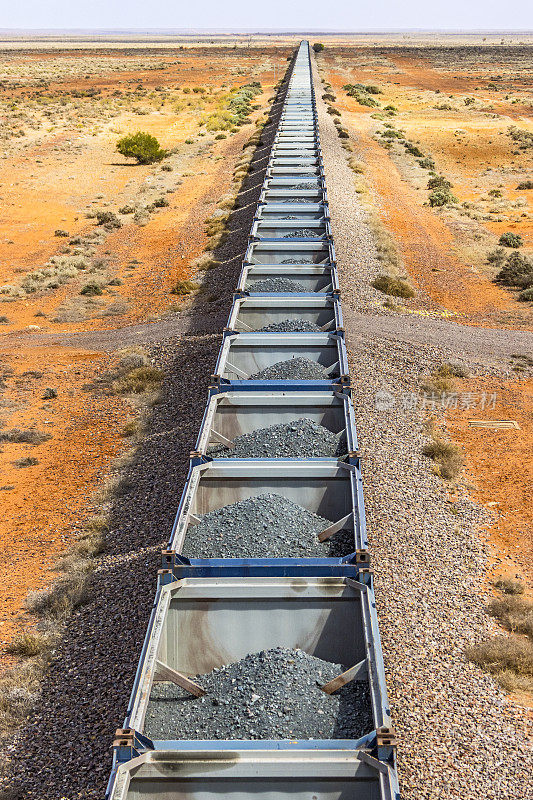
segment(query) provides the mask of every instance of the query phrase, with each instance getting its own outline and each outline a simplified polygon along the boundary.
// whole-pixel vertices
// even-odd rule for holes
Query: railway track
[[[343,796],[359,800],[398,800],[394,739],[391,726],[366,533],[362,483],[335,256],[319,136],[308,41],[302,42],[290,67],[286,95],[231,312],[210,387],[209,397],[183,495],[159,574],[158,588],[123,728],[117,731],[107,800],[162,800],[252,795],[259,800],[285,796],[302,800],[327,800]],[[357,738],[344,735],[340,724],[331,738],[320,738],[305,731],[297,736],[224,738],[207,724],[188,728],[183,720],[195,702],[207,711],[223,702],[229,714],[231,700],[209,699],[202,687],[202,676],[214,675],[258,653],[260,663],[267,662],[269,653],[291,651],[342,667],[342,673],[295,699],[313,705],[313,697],[331,697],[358,683],[360,708],[345,694],[348,717],[364,719],[366,727]],[[294,455],[294,433],[303,427],[325,440],[338,442],[338,451],[312,458],[304,435]],[[275,552],[277,508],[286,526],[286,552]],[[315,525],[309,538],[301,516]],[[244,448],[251,448],[247,457],[233,457]],[[284,677],[280,677],[280,696],[283,709]],[[267,712],[275,706],[274,698],[266,698]],[[208,555],[199,557],[199,541]]]

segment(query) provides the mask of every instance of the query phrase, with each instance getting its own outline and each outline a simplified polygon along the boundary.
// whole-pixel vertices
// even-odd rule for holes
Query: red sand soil
[[[63,301],[79,296],[80,281],[75,279],[53,291],[0,304],[0,312],[10,319],[0,329],[0,359],[6,382],[0,418],[6,428],[33,428],[53,434],[51,439],[39,445],[2,444],[0,454],[0,486],[13,488],[0,491],[3,512],[0,522],[0,601],[0,643],[7,643],[29,623],[21,608],[28,591],[47,586],[56,575],[50,569],[93,509],[91,497],[125,444],[119,433],[132,411],[127,401],[84,390],[106,367],[107,357],[101,353],[29,342],[28,325],[38,325],[42,331],[61,332],[117,328],[136,321],[153,319],[181,301],[169,292],[178,279],[191,277],[190,262],[205,250],[204,220],[212,214],[217,201],[230,190],[234,166],[254,129],[250,124],[228,139],[216,141],[208,157],[193,153],[184,140],[198,131],[198,116],[185,109],[175,114],[135,116],[128,112],[106,124],[94,138],[82,130],[39,132],[40,141],[0,162],[0,283],[17,283],[23,273],[39,267],[65,243],[53,235],[56,228],[67,229],[71,236],[92,230],[95,223],[79,212],[99,194],[111,199],[113,210],[132,197],[155,170],[149,166],[134,166],[115,153],[116,128],[122,133],[142,129],[157,135],[163,147],[177,147],[183,166],[179,171],[182,182],[168,198],[169,206],[150,215],[149,222],[143,227],[130,223],[109,234],[100,250],[108,255],[111,273],[124,282],[112,291],[128,301],[128,311],[120,316],[88,319],[73,323],[50,323]],[[254,100],[260,108],[253,117],[266,110],[274,81],[274,70],[254,71],[269,58],[276,62],[278,79],[285,69],[288,46],[265,54],[257,51],[245,56],[227,49],[178,53],[181,64],[163,71],[125,71],[78,81],[59,81],[46,90],[101,86],[109,93],[121,81],[142,77],[144,85],[219,86],[225,81],[229,87],[260,79],[265,91]],[[83,143],[83,149],[58,152],[53,148],[67,141]],[[12,461],[29,456],[39,459],[36,466],[17,468]],[[48,385],[57,390],[57,399],[44,401],[41,394]],[[140,261],[135,270],[125,270],[128,260]],[[173,58],[165,51],[155,59],[167,62]],[[41,55],[31,54],[20,59],[40,59]],[[216,101],[207,100],[207,112]]]
[[[491,551],[491,576],[521,577],[526,582],[531,596],[533,596],[533,511],[531,501],[531,487],[533,483],[533,381],[528,380],[498,383],[491,379],[461,382],[459,392],[473,392],[479,398],[484,391],[489,399],[494,392],[497,396],[493,408],[491,400],[485,410],[478,408],[468,411],[451,409],[447,414],[447,428],[450,438],[464,448],[467,461],[467,474],[473,485],[471,492],[474,499],[492,511],[493,521],[488,532]],[[467,419],[515,420],[519,425],[519,429],[471,428]]]

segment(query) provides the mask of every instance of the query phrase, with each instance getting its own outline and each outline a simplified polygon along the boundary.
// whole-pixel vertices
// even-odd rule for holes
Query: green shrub
[[[432,158],[431,158],[427,156],[423,158],[418,160],[418,163],[420,167],[424,169],[433,170],[435,167],[435,163]]]
[[[414,296],[415,293],[413,289],[405,280],[388,275],[381,275],[373,281],[372,286],[382,292],[391,296],[406,298],[410,298]]]
[[[497,189],[492,189],[487,193],[492,197],[496,198],[500,198],[503,196],[501,190]]]
[[[531,180],[527,180],[517,184],[519,185],[515,188],[518,190],[529,190],[533,189],[533,181]]]
[[[427,189],[435,189],[440,188],[448,190],[452,187],[452,183],[443,176],[437,175],[430,178],[427,185]]]
[[[520,235],[510,232],[505,232],[500,236],[499,240],[499,244],[508,247],[513,248],[517,248],[522,247],[523,241]]]
[[[95,282],[91,282],[84,285],[80,291],[80,295],[91,296],[98,296],[103,294],[101,286]]]
[[[495,280],[507,286],[516,287],[523,289],[529,289],[533,284],[533,261],[519,253],[512,253],[507,259],[504,266],[496,276]]]
[[[145,164],[155,163],[160,161],[168,155],[168,151],[162,149],[159,144],[158,140],[153,136],[140,130],[136,133],[122,138],[116,143],[117,150],[122,156],[135,158],[138,163]]]
[[[487,254],[487,262],[492,264],[496,264],[497,266],[501,266],[505,258],[505,250],[502,248],[496,248],[495,250],[491,251]]]
[[[168,207],[169,205],[169,201],[164,196],[158,198],[153,202],[153,206],[157,208]]]
[[[223,133],[218,133],[215,137],[216,140],[222,140],[227,138],[227,135]]]
[[[428,199],[431,207],[440,207],[452,203],[457,203],[458,199],[453,195],[451,194],[449,190],[444,188],[439,188],[441,189],[437,189],[430,194]]]
[[[104,225],[105,227],[110,229],[115,228],[120,228],[122,224],[119,218],[113,212],[109,211],[97,210],[96,215],[97,225]]]
[[[404,146],[406,151],[410,154],[418,158],[425,158],[424,154],[417,146],[410,142],[405,142]]]
[[[518,300],[522,302],[533,302],[533,286],[527,289],[523,290],[518,296]]]
[[[521,303],[531,303],[533,300],[533,286],[530,286],[529,289],[525,289],[518,295],[518,299],[519,299]]]
[[[315,53],[316,53],[320,52],[324,50],[324,44],[318,42],[313,44],[313,49]]]

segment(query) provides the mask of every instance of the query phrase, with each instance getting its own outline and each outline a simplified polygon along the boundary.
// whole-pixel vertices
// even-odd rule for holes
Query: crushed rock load
[[[294,239],[303,238],[312,238],[316,236],[316,232],[315,229],[307,228],[301,228],[295,231],[287,232],[282,238]]]
[[[287,360],[278,362],[250,376],[249,380],[311,380],[315,379],[322,380],[326,380],[330,378],[325,368],[318,363],[304,357],[295,357]]]
[[[309,321],[302,319],[294,319],[292,320],[288,319],[277,323],[272,323],[258,330],[258,332],[320,332],[320,327]]]
[[[285,278],[268,278],[249,285],[249,289],[253,292],[267,292],[271,293],[282,292],[300,293],[308,291],[302,283]]]
[[[265,493],[223,507],[204,514],[198,525],[189,525],[185,537],[182,554],[189,558],[215,558],[316,557],[342,557],[354,551],[354,531],[340,531],[323,543],[318,541],[317,534],[333,522],[310,511],[282,496],[272,493]]]
[[[239,436],[234,439],[234,447],[230,448],[223,445],[216,445],[209,450],[209,455],[216,458],[265,458],[304,457],[308,458],[319,457],[337,457],[343,455],[346,451],[346,442],[344,430],[341,435],[333,433],[319,423],[307,418],[301,418],[287,423],[274,425],[256,430]]]
[[[373,729],[368,686],[367,682],[353,681],[329,696],[320,687],[347,669],[349,665],[335,664],[310,655],[301,650],[277,647],[248,655],[242,659],[193,678],[208,694],[197,698],[174,684],[168,683],[156,684],[152,689],[143,733],[153,739],[233,739],[326,739],[359,738]]]

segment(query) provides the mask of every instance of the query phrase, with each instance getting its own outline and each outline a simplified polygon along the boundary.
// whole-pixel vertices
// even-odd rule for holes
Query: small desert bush
[[[465,378],[469,376],[468,370],[461,364],[449,362],[444,362],[434,371],[434,375],[446,378],[454,377]]]
[[[0,431],[0,442],[21,443],[37,445],[51,438],[51,435],[34,429],[26,429],[14,428],[8,430]]]
[[[168,151],[161,148],[157,139],[153,136],[139,130],[137,133],[119,139],[116,146],[118,152],[123,156],[134,158],[139,164],[149,164],[162,161],[168,155]]]
[[[102,287],[98,283],[94,282],[89,282],[82,287],[80,291],[80,295],[91,296],[98,296],[103,294]]]
[[[433,170],[435,168],[435,164],[434,160],[430,157],[427,156],[418,160],[418,163],[421,168],[429,170]]]
[[[438,188],[431,192],[428,198],[429,203],[431,207],[441,207],[453,203],[457,203],[458,199],[450,192],[448,188]]]
[[[191,293],[199,288],[199,284],[193,281],[189,280],[179,280],[170,291],[171,295],[172,294],[183,296],[187,295]]]
[[[497,266],[501,266],[505,260],[506,256],[506,252],[503,248],[499,247],[491,251],[487,255],[487,262],[491,264],[495,264]]]
[[[406,141],[404,145],[406,152],[418,158],[424,158],[425,154],[413,143]]]
[[[24,468],[34,466],[39,464],[39,459],[32,457],[23,457],[25,458],[16,459],[13,463],[14,466],[18,468]]]
[[[102,210],[97,210],[95,216],[96,216],[97,224],[100,225],[105,226],[107,229],[120,228],[122,224],[120,220],[114,212]]]
[[[439,474],[446,479],[453,479],[460,473],[464,463],[463,454],[459,447],[450,442],[446,442],[438,436],[434,435],[432,441],[425,445],[422,451],[424,455],[430,458],[436,463]]]
[[[313,49],[315,53],[316,53],[320,52],[324,50],[324,44],[319,42],[317,42],[313,44]]]
[[[523,245],[523,241],[521,236],[512,232],[504,232],[500,237],[498,243],[503,246],[513,248],[518,248]]]
[[[381,275],[373,281],[372,286],[382,292],[391,296],[406,298],[410,298],[414,296],[415,293],[412,287],[404,279],[388,275]]]
[[[445,177],[441,175],[437,175],[430,178],[427,185],[427,189],[434,189],[441,188],[447,190],[452,189],[452,183],[445,178]]]
[[[533,284],[533,260],[516,252],[510,255],[502,268],[495,277],[495,281],[511,287],[517,287],[521,289],[529,289]]]
[[[519,301],[524,302],[533,302],[533,287],[529,287],[531,288],[526,289],[519,293],[518,298]]]
[[[509,578],[499,578],[495,583],[495,587],[506,594],[513,595],[520,595],[524,593],[525,587],[521,581]]]
[[[529,190],[533,189],[533,180],[528,180],[521,182],[517,185],[516,189],[519,190]]]

